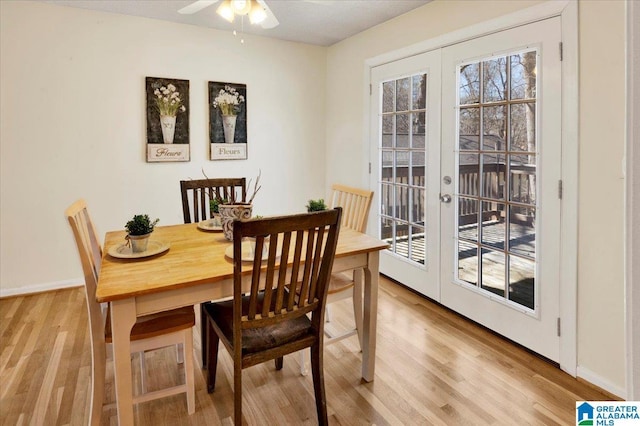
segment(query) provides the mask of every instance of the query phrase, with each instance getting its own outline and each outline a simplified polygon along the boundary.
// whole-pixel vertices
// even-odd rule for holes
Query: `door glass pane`
[[[396,111],[408,111],[409,109],[410,92],[411,78],[404,78],[396,81],[396,89],[397,93],[396,100]]]
[[[481,154],[482,160],[482,195],[485,197],[500,200],[504,199],[505,195],[505,184],[506,164],[505,155],[503,154],[491,153]]]
[[[383,91],[382,108],[383,112],[390,112],[394,110],[395,86],[394,82],[384,82],[382,85]]]
[[[460,240],[458,246],[458,278],[462,281],[476,286],[478,282],[478,256],[477,254],[478,246],[463,240]]]
[[[510,200],[516,202],[534,205],[536,201],[536,174],[535,155],[510,155]]]
[[[427,74],[420,74],[382,83],[383,98],[380,123],[382,138],[380,149],[381,164],[380,177],[380,237],[391,245],[390,250],[410,261],[425,265],[426,234],[425,211],[426,174],[428,167],[426,155],[426,104]]]
[[[510,59],[511,65],[511,99],[536,99],[536,74],[537,70],[536,65],[537,60],[536,56],[536,52],[527,52],[514,55],[512,55]]]
[[[479,155],[475,153],[469,153],[461,152],[459,155],[459,169],[458,190],[460,194],[473,195],[477,196],[479,193],[480,175]]]
[[[425,157],[423,152],[411,152],[411,174],[410,172],[411,179],[409,183],[414,186],[425,187]]]
[[[382,116],[382,133],[381,131],[382,138],[382,147],[393,147],[394,123],[394,116]]]
[[[482,121],[483,125],[483,150],[493,150],[502,151],[506,150],[506,127],[507,123],[505,111],[506,107],[504,106],[496,106],[483,108],[483,117]]]
[[[393,187],[394,186],[382,183],[380,187],[381,189],[380,193],[381,207],[380,213],[384,216],[394,216],[394,211],[393,207],[394,205],[392,201],[393,199]]]
[[[478,200],[469,198],[460,197],[459,201],[458,224],[458,237],[476,243],[478,242],[479,227],[477,226],[478,220]]]
[[[510,150],[515,151],[525,151],[536,152],[535,113],[535,103],[527,102],[529,103],[515,104],[510,106],[511,115],[510,120],[511,125],[510,142]]]
[[[460,66],[460,85],[459,89],[460,105],[479,103],[480,99],[480,81],[479,62]]]
[[[423,227],[415,226],[411,226],[410,239],[410,259],[417,263],[424,263],[426,259],[425,248],[425,235]]]
[[[480,108],[465,108],[460,110],[459,131],[459,146],[460,150],[479,150],[480,121]]]
[[[507,57],[501,57],[495,59],[483,61],[482,63],[483,77],[483,83],[484,103],[506,100],[507,90]]]
[[[536,255],[535,226],[535,208],[529,207],[511,206],[509,214],[509,251],[515,254],[535,259]]]
[[[496,296],[530,309],[534,309],[536,245],[535,219],[537,210],[536,187],[537,154],[536,149],[536,50],[531,50],[483,60],[459,67],[458,142],[458,166],[456,188],[458,215],[458,231],[456,240],[458,255],[456,272],[458,281],[478,287],[487,295]],[[482,81],[480,95],[476,97],[477,81]]]
[[[396,213],[395,217],[404,221],[408,221],[409,217],[409,202],[411,201],[409,198],[409,188],[404,186],[397,186],[395,189],[396,196],[395,201]]]
[[[482,248],[481,281],[481,288],[499,296],[505,296],[506,281],[505,272],[505,256],[504,252]]]
[[[394,160],[393,155],[394,155],[393,151],[388,151],[386,150],[381,152],[381,160],[382,165],[381,176],[381,182],[392,182],[394,178]]]
[[[409,147],[409,132],[410,118],[410,114],[400,114],[395,116],[396,118],[396,146],[405,148]]]
[[[483,208],[482,213],[483,217],[482,232],[482,241],[483,245],[502,250],[505,250],[505,243],[506,239],[505,216],[506,215],[505,204],[501,203],[487,202],[482,202]]]
[[[412,109],[416,110],[419,109],[425,109],[426,105],[426,73],[421,75],[414,75],[412,78]]]
[[[411,188],[411,198],[413,202],[411,207],[411,211],[410,222],[417,224],[424,225],[426,208],[425,201],[425,197],[426,191],[423,189],[415,188]]]
[[[509,274],[510,278],[509,285],[509,299],[530,309],[534,309],[535,295],[535,262],[531,260],[522,258],[515,256],[510,256],[509,269]]]
[[[409,152],[405,151],[395,150],[394,153],[396,158],[395,165],[395,175],[396,177],[395,182],[399,184],[408,184],[409,157]]]
[[[411,148],[425,148],[426,120],[426,114],[423,112],[411,114],[412,118],[412,135]]]

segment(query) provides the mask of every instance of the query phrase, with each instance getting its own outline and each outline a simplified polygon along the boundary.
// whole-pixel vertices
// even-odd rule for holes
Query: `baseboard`
[[[83,286],[83,280],[79,278],[77,279],[67,280],[54,282],[31,285],[13,288],[0,288],[0,298],[28,295],[50,291]]]
[[[581,380],[600,389],[607,393],[608,393],[615,397],[625,399],[626,397],[626,388],[615,385],[603,378],[597,374],[583,367],[579,366],[577,368],[577,376],[578,380],[583,379]]]

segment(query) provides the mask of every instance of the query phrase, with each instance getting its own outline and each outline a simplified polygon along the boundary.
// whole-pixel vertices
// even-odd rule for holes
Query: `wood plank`
[[[611,400],[612,396],[572,377],[520,347],[389,281],[381,278],[379,295],[376,377],[372,383],[361,382],[361,353],[355,336],[325,348],[325,377],[330,425],[397,424],[575,424],[575,400]],[[2,424],[34,424],[36,411],[46,413],[46,424],[87,424],[91,360],[83,289],[78,288],[0,300],[2,324],[0,358],[0,415]],[[298,354],[285,356],[284,369],[276,372],[272,361],[243,370],[243,416],[247,424],[317,424],[311,376],[300,376]],[[140,404],[133,410],[137,425],[175,425],[232,424],[233,404],[233,371],[229,354],[221,349],[215,393],[207,394],[203,372],[199,367],[199,332],[195,331],[193,355],[195,360],[196,412],[189,417],[184,396],[180,395]],[[177,365],[175,347],[146,353],[147,383],[150,390],[183,384],[182,365]],[[350,303],[332,304],[332,322],[339,324],[353,322]],[[107,361],[106,400],[113,403],[113,363]],[[140,388],[138,359],[136,355],[132,360],[134,391]],[[116,424],[116,410],[104,410],[102,425]]]

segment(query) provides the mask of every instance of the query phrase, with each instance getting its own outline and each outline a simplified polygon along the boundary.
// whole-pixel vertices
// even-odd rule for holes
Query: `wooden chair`
[[[245,201],[246,197],[246,178],[207,178],[209,179],[191,180],[184,180],[180,181],[182,203],[184,223],[194,223],[211,218],[209,203],[217,194],[224,199],[231,201]],[[207,302],[200,304],[201,351],[202,363],[202,367],[206,369],[206,331],[204,325],[204,306]],[[191,213],[190,205],[193,206],[193,216]]]
[[[246,197],[246,178],[215,178],[211,179],[191,180],[184,180],[180,181],[184,223],[194,223],[211,218],[209,205],[209,201],[215,197],[216,192],[221,197],[230,201],[244,201]],[[193,216],[191,213],[190,205],[193,205]]]
[[[362,346],[361,335],[363,324],[362,292],[363,270],[358,268],[357,270],[335,273],[331,275],[327,299],[326,321],[330,323],[330,304],[348,298],[352,298],[353,302],[355,328],[344,331],[338,334],[333,334],[325,328],[325,334],[327,338],[324,343],[328,345],[357,334],[359,339],[360,346]],[[370,208],[373,196],[372,191],[351,187],[335,183],[332,187],[332,192],[329,207],[342,207],[343,211],[341,226],[365,233]],[[301,374],[306,375],[308,372],[305,360],[305,355],[303,351],[300,354]]]
[[[134,403],[139,403],[180,393],[187,393],[188,414],[195,413],[192,327],[196,323],[192,306],[137,318],[131,332],[131,353],[140,352],[142,378],[141,383],[142,393],[134,397]],[[90,425],[99,425],[103,407],[104,400],[106,365],[106,345],[111,343],[111,334],[109,310],[108,304],[101,304],[96,301],[96,289],[102,256],[102,250],[84,200],[78,200],[67,209],[65,213],[73,231],[85,278],[85,290],[91,339],[92,367],[92,380],[90,414]],[[144,381],[144,351],[155,349],[180,344],[184,347],[185,384],[166,389],[147,393]]]
[[[258,220],[238,221],[234,223],[233,247],[234,279],[234,299],[207,305],[208,357],[207,389],[212,393],[215,386],[219,340],[225,346],[232,356],[234,367],[234,419],[236,425],[242,425],[242,369],[273,359],[278,370],[282,368],[284,355],[311,347],[312,370],[318,420],[318,424],[327,425],[327,412],[323,373],[323,346],[324,312],[329,279],[335,254],[340,223],[341,209]],[[249,266],[242,259],[242,240],[247,237],[256,238],[253,260]],[[271,243],[265,249],[265,237]],[[252,272],[242,270],[252,266]]]

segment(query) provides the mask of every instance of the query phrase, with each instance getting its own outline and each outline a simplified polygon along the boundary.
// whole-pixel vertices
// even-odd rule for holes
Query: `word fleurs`
[[[156,151],[156,157],[178,157],[182,155],[182,151],[172,151],[167,148],[157,148]]]
[[[221,155],[236,155],[241,154],[241,150],[237,148],[232,149],[222,148],[218,148],[218,154]]]

